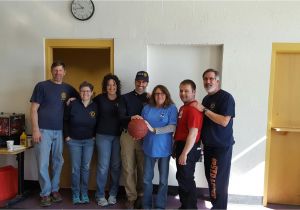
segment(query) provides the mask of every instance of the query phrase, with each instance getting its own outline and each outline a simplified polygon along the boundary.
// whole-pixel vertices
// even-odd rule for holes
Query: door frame
[[[46,79],[51,79],[52,77],[51,70],[51,66],[53,62],[54,49],[105,49],[109,49],[110,59],[109,64],[110,62],[109,72],[113,74],[114,72],[114,40],[112,39],[45,39],[45,75]],[[91,169],[91,173],[97,173],[94,171],[96,171],[94,157],[91,161]],[[96,189],[96,185],[92,182],[90,181],[89,185],[89,189],[93,189],[94,190]],[[61,186],[64,187],[70,187],[63,181],[61,176]],[[62,172],[62,176],[64,172],[64,170],[63,169]],[[66,164],[68,159],[66,159],[65,166]],[[64,151],[65,149],[67,147],[64,147]]]
[[[53,62],[53,49],[58,48],[62,48],[69,49],[73,48],[80,49],[109,49],[110,51],[110,73],[114,74],[114,39],[45,39],[45,75],[46,79],[50,79],[52,78],[51,73],[51,66]]]
[[[272,174],[269,174],[270,164],[271,161],[270,156],[270,150],[272,141],[270,141],[271,136],[272,122],[273,100],[274,93],[276,64],[277,54],[282,53],[295,53],[300,54],[300,43],[273,43],[272,46],[272,53],[271,66],[270,81],[269,92],[268,113],[267,130],[266,149],[265,168],[264,189],[263,204],[265,207],[268,203],[268,196],[269,176]]]

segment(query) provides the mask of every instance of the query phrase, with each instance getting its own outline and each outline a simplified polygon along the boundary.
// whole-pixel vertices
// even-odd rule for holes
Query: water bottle
[[[20,137],[20,145],[27,147],[27,136],[25,132],[26,131],[23,131]]]

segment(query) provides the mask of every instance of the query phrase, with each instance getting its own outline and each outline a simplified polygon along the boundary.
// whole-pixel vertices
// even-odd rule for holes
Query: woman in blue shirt
[[[144,190],[143,205],[144,209],[153,209],[151,208],[164,209],[166,206],[168,186],[169,165],[170,157],[172,153],[173,133],[176,129],[177,115],[178,111],[172,100],[168,89],[162,85],[158,85],[153,89],[149,104],[144,107],[142,112],[142,116],[146,122],[147,125],[150,132],[148,132],[144,139],[143,148],[145,156],[144,159]],[[156,161],[158,162],[159,178],[160,176],[159,187],[155,204],[152,207],[152,194],[153,186],[152,182],[154,175],[154,168]]]

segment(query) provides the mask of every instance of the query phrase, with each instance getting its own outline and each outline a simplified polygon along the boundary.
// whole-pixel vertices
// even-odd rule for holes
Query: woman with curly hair
[[[120,127],[120,122],[118,114],[118,109],[119,101],[121,93],[121,84],[119,79],[116,75],[108,74],[103,78],[102,85],[102,93],[95,97],[94,100],[98,106],[98,113],[96,135],[96,147],[98,152],[97,167],[97,173],[96,180],[97,186],[96,195],[95,195],[97,204],[101,206],[113,205],[116,204],[116,198],[119,186],[119,179],[121,171],[120,142],[120,136],[121,132]],[[105,195],[105,188],[107,180],[109,169],[111,174],[111,182],[108,201],[106,198]]]

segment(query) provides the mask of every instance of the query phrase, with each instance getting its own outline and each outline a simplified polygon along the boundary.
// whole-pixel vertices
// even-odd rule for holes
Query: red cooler
[[[0,201],[8,200],[9,199],[13,198],[17,195],[18,189],[18,173],[17,169],[12,166],[6,166],[0,168]]]

